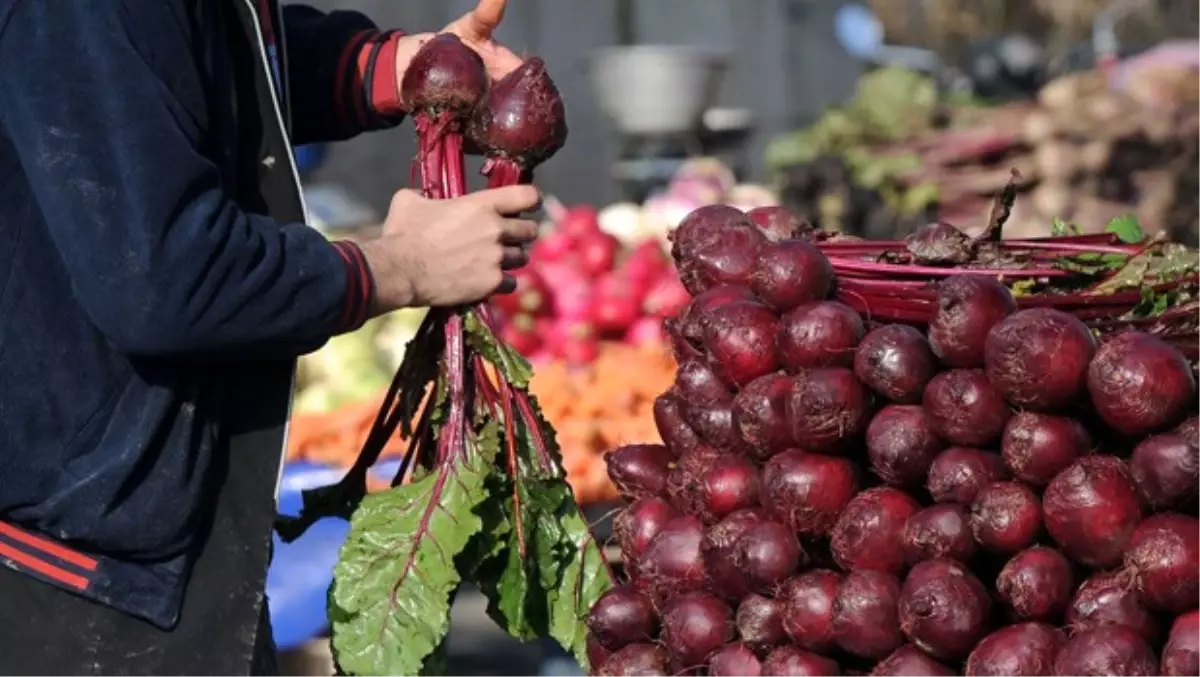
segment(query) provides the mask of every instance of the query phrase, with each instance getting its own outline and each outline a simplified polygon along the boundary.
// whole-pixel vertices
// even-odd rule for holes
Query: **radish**
[[[937,375],[929,383],[924,392],[922,405],[935,432],[949,443],[964,446],[983,446],[991,444],[999,439],[1010,416],[1011,412],[1000,393],[990,384],[982,369],[954,369]]]
[[[1001,442],[1002,456],[1006,466],[1015,478],[1034,486],[1044,486],[1082,454],[1090,453],[1093,440],[1081,423],[1071,418],[1023,411],[1015,414],[1006,424]]]
[[[1012,405],[1022,408],[1043,411],[1055,411],[1074,404],[1085,389],[1088,366],[1096,349],[1096,342],[1089,329],[1077,318],[1061,311],[1049,308],[1032,308],[1015,313],[996,324],[988,334],[985,353],[987,377]]]
[[[912,515],[905,524],[902,537],[907,562],[914,564],[925,560],[944,557],[966,562],[975,554],[977,546],[969,527],[967,510],[962,506],[951,503],[942,503],[925,508]]]
[[[494,295],[488,300],[492,305],[510,315],[526,314],[535,316],[549,312],[551,308],[545,283],[537,270],[531,266],[526,266],[510,272],[516,284],[515,290],[511,293]]]
[[[1161,662],[1162,674],[1169,676],[1195,675],[1200,674],[1200,612],[1192,610],[1176,618],[1172,626],[1169,638],[1162,652]]]
[[[940,677],[956,675],[955,671],[935,660],[914,646],[906,645],[898,649],[874,667],[869,675],[876,676],[922,677]]]
[[[903,569],[905,562],[903,543],[903,531],[906,521],[919,510],[919,505],[907,494],[893,488],[877,487],[860,493],[848,502],[831,531],[831,549],[834,559],[841,568],[852,571],[866,569],[897,573]]]
[[[661,321],[656,318],[648,317],[643,317],[635,320],[624,334],[623,341],[628,344],[639,347],[660,347],[667,343],[667,339]]]
[[[674,278],[670,266],[669,258],[658,241],[651,239],[639,243],[624,259],[619,267],[619,271],[641,295],[645,294],[655,282],[666,277]]]
[[[642,312],[652,318],[663,318],[674,317],[680,314],[692,300],[686,289],[673,273],[668,272],[662,274],[650,283],[642,300]]]
[[[1145,601],[1153,608],[1177,614],[1194,607],[1200,597],[1200,521],[1193,517],[1171,513],[1165,513],[1149,517],[1136,527],[1130,539],[1124,554],[1125,567],[1134,577]]]
[[[943,448],[943,444],[933,430],[921,407],[910,405],[888,405],[879,411],[871,421],[866,431],[866,445],[872,471],[887,484],[901,487],[919,485],[925,480],[933,460]]]
[[[624,445],[605,454],[605,460],[609,477],[622,495],[632,500],[659,495],[663,493],[666,487],[668,475],[671,471],[675,457],[666,446],[653,444]]]
[[[708,656],[734,637],[733,612],[727,605],[715,596],[702,592],[685,592],[671,599],[662,610],[663,643],[669,653],[672,669],[678,672],[688,671],[704,664]]]
[[[986,340],[990,331],[1002,319],[1016,311],[1016,303],[1007,287],[994,278],[977,275],[954,275],[943,280],[937,287],[937,306],[929,325],[929,340],[934,354],[946,365],[953,368],[971,368],[984,366]]]
[[[994,482],[981,488],[970,506],[970,526],[976,541],[986,550],[1002,553],[1014,553],[1033,544],[1041,529],[1042,511],[1038,496],[1026,485],[1015,482]]]
[[[785,642],[787,638],[783,622],[783,604],[777,600],[752,593],[741,599],[738,605],[735,616],[738,638],[757,655],[764,656],[773,648]]]
[[[1049,533],[1072,559],[1094,567],[1112,566],[1119,562],[1136,526],[1141,518],[1141,510],[1136,492],[1124,463],[1114,456],[1095,455],[1080,458],[1051,481],[1043,495],[1044,520]]]
[[[500,338],[505,343],[524,356],[530,356],[540,351],[543,346],[542,336],[538,333],[534,319],[524,314],[520,314],[515,316],[501,328]]]
[[[713,362],[716,370],[729,385],[740,387],[759,377],[775,371],[779,365],[777,351],[777,317],[769,308],[759,303],[747,301],[737,301],[721,305],[708,312],[703,335],[704,345]]]
[[[1158,621],[1144,603],[1142,594],[1132,585],[1127,575],[1117,572],[1097,574],[1085,580],[1076,591],[1066,614],[1066,625],[1075,632],[1085,631],[1107,625],[1117,625],[1129,627],[1139,634],[1146,642],[1154,643],[1158,640],[1160,629]]]
[[[582,204],[569,207],[556,222],[557,230],[574,242],[586,236],[600,232],[599,216],[596,208],[590,205]]]
[[[861,658],[882,659],[904,643],[904,638],[900,631],[897,612],[901,584],[894,575],[880,571],[861,570],[850,572],[841,583],[834,599],[832,624],[834,640],[842,650]]]
[[[1017,553],[1007,562],[997,578],[996,587],[999,599],[1012,610],[1014,617],[1025,620],[1042,620],[1053,621],[1061,617],[1069,605],[1074,585],[1074,580],[1070,563],[1059,551],[1043,546],[1036,546]]]
[[[825,569],[815,569],[807,571],[787,580],[780,586],[777,597],[781,604],[782,629],[796,645],[810,651],[826,653],[836,648],[833,630],[833,604],[843,578],[841,574]]]
[[[960,563],[950,559],[932,559],[916,564],[909,573],[902,586],[898,607],[901,629],[918,647],[935,657],[950,660],[958,660],[966,657],[986,631],[990,607],[990,599],[982,583]]]
[[[734,398],[732,408],[733,421],[743,439],[760,459],[765,459],[790,446],[792,441],[791,429],[787,416],[787,402],[793,381],[788,376],[778,373],[771,373],[760,377],[746,384]]]
[[[938,502],[957,502],[965,505],[971,503],[983,487],[993,482],[1006,479],[1006,472],[1000,457],[996,454],[977,449],[962,447],[949,447],[936,457],[930,467],[927,482],[927,486],[933,499]]]
[[[1066,640],[1060,630],[1044,623],[1027,622],[1008,626],[990,634],[978,643],[967,659],[965,674],[971,677],[993,675],[1038,676],[1054,674],[1055,659]]]
[[[906,325],[892,324],[882,326],[867,333],[859,344],[854,357],[854,370],[859,379],[881,396],[898,403],[919,404],[926,385],[936,373],[936,359],[925,336],[915,329]]]
[[[1109,338],[1096,352],[1087,372],[1087,385],[1093,407],[1102,418],[1117,431],[1130,435],[1141,435],[1166,429],[1182,420],[1190,407],[1194,406],[1196,386],[1191,367],[1179,351],[1156,337],[1140,332],[1126,332]]]
[[[799,447],[812,452],[830,452],[843,448],[856,436],[864,431],[869,421],[873,405],[871,394],[848,368],[818,368],[803,370],[795,375],[787,405],[788,416],[791,421],[793,439]]]
[[[634,643],[652,641],[657,632],[658,619],[649,600],[629,585],[620,585],[611,589],[599,598],[589,613],[586,622],[589,630],[601,645],[612,652]]]
[[[828,297],[833,287],[834,275],[830,261],[816,248],[803,240],[782,240],[763,246],[759,252],[749,279],[750,288],[758,296],[780,312],[786,312],[803,304],[821,301]]]
[[[831,659],[814,654],[795,647],[786,646],[775,649],[762,663],[762,674],[783,677],[814,677],[840,674],[840,669],[837,663]]]
[[[631,644],[612,654],[599,669],[598,674],[604,677],[629,677],[645,675],[668,675],[668,657],[664,648],[655,644]]]
[[[1107,625],[1078,633],[1068,640],[1059,652],[1055,662],[1055,675],[1133,676],[1158,675],[1158,662],[1149,645],[1135,632],[1124,626]]]
[[[849,367],[853,365],[855,350],[865,333],[863,323],[857,312],[845,305],[834,301],[803,304],[784,315],[779,321],[778,351],[781,362],[788,371],[795,373],[802,369],[822,367]]]
[[[613,270],[617,253],[620,247],[619,241],[611,235],[598,231],[581,235],[576,241],[576,249],[580,270],[590,278],[597,278]]]
[[[708,675],[736,677],[757,677],[762,674],[762,665],[757,655],[744,643],[739,642],[725,645],[713,653],[708,660]]]
[[[854,464],[845,459],[807,453],[797,450],[790,450],[773,456],[765,465],[762,472],[762,505],[769,513],[802,535],[818,536],[827,534],[834,525],[838,516],[859,490]]]
[[[596,329],[602,332],[625,332],[639,319],[640,302],[629,282],[619,275],[611,273],[600,278],[595,288],[589,320]]]
[[[1190,507],[1194,509],[1198,498],[1198,485],[1200,474],[1200,450],[1181,435],[1172,433],[1147,437],[1135,447],[1129,462],[1130,475],[1144,503],[1154,510]]]
[[[529,249],[529,260],[536,265],[543,265],[550,263],[566,262],[574,257],[575,251],[575,240],[560,228],[555,228],[542,233]]]

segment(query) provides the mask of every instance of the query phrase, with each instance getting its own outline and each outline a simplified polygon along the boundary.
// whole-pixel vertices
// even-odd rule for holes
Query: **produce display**
[[[519,639],[553,638],[565,649],[585,661],[585,630],[580,619],[611,583],[609,568],[567,484],[554,434],[528,390],[531,368],[518,352],[500,340],[491,307],[481,304],[468,308],[430,309],[406,351],[358,457],[339,483],[305,493],[301,514],[282,519],[276,528],[283,540],[294,540],[319,518],[332,516],[350,519],[350,531],[339,555],[328,597],[333,654],[340,674],[414,674],[443,670],[452,599],[462,582],[470,581],[488,597],[491,618]],[[532,58],[490,87],[481,57],[451,34],[442,34],[426,42],[414,57],[400,84],[404,100],[411,106],[420,144],[413,171],[426,198],[453,198],[466,194],[463,150],[467,142],[483,151],[489,187],[527,182],[533,169],[563,146],[567,133],[563,102],[541,59]],[[367,495],[367,473],[396,433],[410,441],[391,489]]]
[[[656,399],[653,412],[662,443],[626,444],[607,453],[608,474],[628,503],[613,522],[624,574],[588,613],[588,653],[594,674],[831,675],[1196,675],[1200,550],[1197,401],[1194,366],[1174,343],[1195,345],[1197,253],[1141,234],[1133,220],[1116,220],[1103,234],[1000,241],[1012,201],[998,201],[979,238],[937,223],[898,243],[853,242],[815,229],[779,208],[743,211],[722,205],[697,209],[672,233],[672,255],[692,302],[666,325],[679,365],[674,383]]]

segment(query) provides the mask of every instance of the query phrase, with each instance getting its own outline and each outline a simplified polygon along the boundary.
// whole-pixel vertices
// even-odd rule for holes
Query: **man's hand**
[[[520,185],[480,191],[460,198],[431,201],[410,190],[402,190],[393,197],[380,239],[360,244],[374,279],[375,289],[373,315],[403,307],[452,306],[478,301],[498,291],[511,291],[514,281],[502,271],[523,266],[528,259],[522,247],[536,239],[537,222],[509,216],[535,209],[540,201],[539,192],[531,186]]]
[[[498,80],[517,68],[523,62],[516,54],[493,39],[492,35],[502,19],[506,8],[506,0],[479,0],[474,9],[448,25],[440,32],[453,33],[481,56],[491,80]],[[396,71],[397,83],[401,80],[412,59],[423,44],[437,34],[433,33],[421,33],[404,36],[398,41],[396,55]]]

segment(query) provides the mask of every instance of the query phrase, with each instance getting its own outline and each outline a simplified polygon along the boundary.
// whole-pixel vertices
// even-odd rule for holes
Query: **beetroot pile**
[[[777,208],[749,212],[715,205],[692,213],[673,234],[673,257],[693,302],[667,324],[679,364],[676,383],[656,401],[655,417],[664,445],[628,445],[607,455],[609,474],[629,503],[614,521],[626,575],[592,607],[587,620],[592,671],[602,675],[700,674],[721,675],[1197,675],[1199,585],[1197,395],[1193,367],[1178,349],[1155,335],[1134,330],[1094,331],[1080,318],[1049,303],[1024,308],[995,274],[943,271],[912,299],[934,299],[929,314],[904,323],[878,323],[838,301],[842,279],[804,225]]]

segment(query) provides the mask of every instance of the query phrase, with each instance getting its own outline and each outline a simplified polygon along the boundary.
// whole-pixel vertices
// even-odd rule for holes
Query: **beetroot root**
[[[662,494],[666,490],[667,477],[671,470],[674,457],[670,450],[663,445],[649,444],[638,444],[619,447],[608,452],[605,456],[608,474],[613,483],[624,497],[630,500]]]
[[[840,674],[840,669],[837,663],[830,659],[790,646],[784,646],[776,649],[767,657],[762,666],[763,674],[781,677],[800,677],[835,676]]]
[[[1149,517],[1138,525],[1129,541],[1124,557],[1126,569],[1134,576],[1146,602],[1153,608],[1178,614],[1195,607],[1200,593],[1200,521],[1193,517],[1171,513],[1165,513]]]
[[[755,379],[772,372],[778,368],[777,341],[777,317],[771,309],[757,302],[739,301],[720,306],[711,311],[704,329],[704,344],[712,360],[714,368],[726,383],[738,387],[744,386]]]
[[[745,643],[737,642],[722,647],[710,656],[708,664],[708,675],[717,676],[740,677],[757,677],[762,674],[762,665],[757,655]]]
[[[841,512],[859,490],[854,464],[846,459],[807,453],[797,450],[790,450],[773,456],[765,465],[762,472],[762,504],[769,513],[799,534],[811,536],[825,535],[833,526]]]
[[[1158,674],[1158,662],[1149,645],[1134,631],[1124,626],[1107,625],[1076,634],[1064,644],[1055,661],[1055,675],[1102,676],[1137,676]]]
[[[586,622],[591,633],[607,650],[616,651],[630,644],[652,641],[657,634],[658,620],[651,602],[630,585],[618,585],[600,597],[590,611]]]
[[[764,656],[774,647],[783,643],[788,639],[783,626],[784,604],[780,601],[752,593],[740,601],[736,610],[735,621],[739,639],[757,654]]]
[[[909,562],[913,564],[925,560],[944,557],[966,562],[973,556],[977,549],[976,542],[970,530],[968,513],[963,506],[952,503],[941,503],[922,509],[909,518],[904,528],[903,539],[906,556]]]
[[[990,331],[986,343],[986,371],[988,378],[1010,403],[1021,408],[1042,411],[1054,411],[1074,404],[1085,388],[1088,366],[1096,349],[1096,342],[1090,330],[1077,318],[1064,312],[1049,308],[1032,308],[1020,311],[1002,320]]]
[[[904,638],[900,631],[897,610],[901,584],[895,576],[879,571],[863,570],[850,572],[842,582],[834,599],[832,628],[834,640],[842,650],[861,658],[882,659],[904,643]]]
[[[855,350],[865,334],[864,325],[858,313],[850,307],[835,301],[826,301],[802,305],[784,315],[779,322],[778,348],[781,362],[787,370],[794,373],[802,369],[822,367],[849,367],[853,365]]]
[[[1087,385],[1093,406],[1099,415],[1116,430],[1127,435],[1141,435],[1161,430],[1181,422],[1194,400],[1196,386],[1191,367],[1181,352],[1158,338],[1142,332],[1125,332],[1109,338],[1097,350],[1088,370]]]
[[[693,516],[682,516],[674,519],[667,523],[650,544],[638,562],[635,584],[657,602],[684,592],[703,588],[708,581],[701,551],[701,542],[704,535],[703,526],[699,519]]]
[[[933,428],[941,438],[952,444],[966,446],[987,446],[999,439],[1011,414],[1009,407],[1001,395],[991,384],[981,369],[957,369],[939,373],[927,385],[923,395],[922,405]]]
[[[755,294],[780,312],[786,312],[804,304],[820,301],[828,297],[833,285],[834,276],[832,267],[827,258],[813,245],[799,239],[786,239],[762,247],[750,277],[750,287]]]
[[[1058,551],[1048,547],[1036,546],[1015,554],[1005,565],[996,580],[996,589],[998,598],[1012,610],[1014,617],[1025,620],[1056,620],[1065,612],[1071,600],[1074,584],[1070,562]]]
[[[929,338],[933,352],[946,365],[955,368],[970,368],[983,366],[986,340],[989,332],[998,322],[1016,310],[1016,303],[1007,287],[994,278],[975,275],[956,275],[947,278],[939,284],[937,292],[937,307],[930,321]]]
[[[722,601],[713,595],[702,592],[689,592],[677,596],[668,602],[662,612],[663,643],[670,656],[672,666],[677,672],[690,671],[705,664],[710,654],[733,639],[735,630],[732,610]]]
[[[1128,576],[1118,572],[1109,572],[1094,575],[1083,582],[1076,591],[1066,614],[1066,625],[1074,632],[1080,632],[1106,625],[1119,625],[1131,628],[1149,643],[1157,642],[1160,631],[1158,621],[1144,603],[1142,594],[1131,583]]]
[[[1002,438],[1002,458],[1013,477],[1034,486],[1044,486],[1078,457],[1089,452],[1092,446],[1091,437],[1081,423],[1073,418],[1023,411],[1015,414],[1007,423]]]
[[[1041,530],[1042,516],[1041,505],[1037,495],[1025,484],[1014,482],[997,482],[985,486],[979,491],[970,507],[970,526],[975,539],[984,549],[1001,553],[1014,553],[1032,544]]]
[[[992,675],[1037,676],[1054,674],[1054,662],[1065,640],[1061,631],[1045,623],[1027,622],[1008,626],[990,634],[980,641],[967,660],[965,674],[971,677]]]
[[[990,599],[982,583],[960,563],[950,559],[934,559],[919,563],[910,571],[902,587],[898,608],[901,629],[914,644],[934,657],[950,660],[964,659],[986,631],[990,608]]]
[[[869,422],[873,405],[871,395],[850,369],[832,367],[803,370],[794,377],[788,401],[788,416],[791,422],[793,439],[800,448],[813,452],[832,452],[845,447],[848,442],[863,432]]]
[[[1162,651],[1161,664],[1162,674],[1169,676],[1200,675],[1200,612],[1192,610],[1176,618],[1172,626],[1168,640]]]
[[[1007,473],[1000,456],[983,450],[964,447],[950,447],[937,456],[929,469],[927,485],[931,495],[936,502],[953,502],[968,505],[972,502],[983,487],[993,482],[1006,479]]]
[[[789,579],[780,586],[777,597],[782,606],[782,628],[795,644],[805,649],[821,653],[827,653],[836,647],[833,629],[833,605],[843,578],[842,574],[826,569],[814,569]]]
[[[914,405],[888,405],[881,409],[872,419],[866,430],[865,441],[872,471],[887,484],[900,487],[919,486],[926,478],[932,461],[943,448],[943,444],[934,431],[922,408]]]
[[[1198,496],[1198,483],[1200,476],[1200,450],[1180,434],[1171,433],[1148,437],[1136,446],[1129,462],[1130,475],[1144,503],[1155,511],[1188,506],[1195,507]]]
[[[883,397],[895,402],[905,404],[919,404],[926,385],[937,372],[937,364],[928,341],[920,331],[906,325],[888,324],[872,330],[864,336],[855,353],[854,368],[856,375],[869,387]]]
[[[894,652],[874,667],[869,675],[876,676],[921,677],[940,677],[956,675],[955,671],[930,657],[913,645],[905,645]]]
[[[629,677],[649,675],[668,675],[668,656],[666,650],[659,645],[646,643],[629,645],[610,655],[598,672],[602,677]]]
[[[788,376],[778,373],[772,373],[760,377],[750,382],[735,396],[732,409],[733,421],[743,439],[759,459],[765,459],[791,446],[792,436],[790,424],[787,418],[787,404],[792,382]]]
[[[1095,455],[1080,458],[1051,481],[1043,495],[1044,521],[1050,534],[1068,556],[1075,560],[1094,567],[1112,566],[1120,562],[1125,548],[1142,515],[1136,492],[1123,462],[1113,456]]]
[[[860,493],[848,503],[837,520],[831,533],[831,550],[837,565],[848,571],[868,569],[897,573],[905,566],[905,553],[903,545],[903,532],[906,521],[920,509],[914,498],[898,490],[885,487],[877,487]]]

